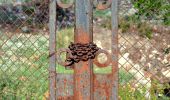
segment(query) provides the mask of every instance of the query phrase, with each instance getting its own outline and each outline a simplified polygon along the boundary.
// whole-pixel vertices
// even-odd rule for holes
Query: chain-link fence
[[[168,100],[170,95],[170,62],[169,64],[170,58],[169,50],[170,46],[170,40],[169,42],[170,34],[169,36],[170,30],[169,24],[170,20],[170,16],[168,15],[170,10],[170,2],[167,0],[159,0],[155,1],[151,0],[146,1],[138,0],[122,0],[119,4],[119,48],[120,52],[119,61],[119,80],[120,84],[119,93],[121,100],[131,100],[129,99],[138,100],[149,100],[147,99],[156,100]]]
[[[156,99],[165,100],[169,100],[170,94],[170,55],[170,42],[169,11],[169,1],[163,0],[154,1],[154,0],[143,1],[137,0],[119,0],[119,28],[118,32],[119,46],[119,95],[120,100],[158,100]],[[0,99],[5,100],[35,99],[40,100],[44,99],[45,100],[49,97],[49,59],[48,60],[49,52],[49,31],[48,27],[49,21],[49,0],[15,0],[0,0]],[[93,22],[94,24],[93,28],[94,42],[101,48],[111,51],[111,30],[111,13],[110,9],[104,10],[96,10],[95,7],[93,13],[94,18]],[[57,11],[57,49],[67,47],[71,41],[73,43],[74,31],[74,8],[63,9],[58,4]],[[101,68],[94,66],[94,73],[99,73],[106,74],[111,72],[111,67]],[[73,73],[73,69],[68,69],[62,66],[58,65],[56,67],[57,73]]]
[[[33,99],[40,100],[49,98],[49,39],[49,31],[48,27],[49,23],[49,0],[8,0],[1,0],[0,3],[0,100],[12,100],[29,99],[27,100]],[[60,34],[57,35],[57,40],[60,40],[58,44],[57,43],[57,48],[66,47],[69,42],[73,39],[73,28],[71,28],[74,24],[74,12],[72,8],[67,9],[63,9],[58,4],[57,9],[57,30]],[[56,68],[59,73],[72,73],[72,70],[65,70],[65,68],[57,65]]]
[[[49,44],[49,35],[47,26],[48,20],[48,3],[45,1],[41,2],[35,1],[37,2],[27,2],[22,0],[22,2],[19,0],[17,1],[8,0],[4,1],[0,1],[0,100],[15,100],[26,99],[28,100],[35,99],[39,100],[45,98],[48,92],[48,72],[49,62],[47,58],[49,54],[48,50]]]

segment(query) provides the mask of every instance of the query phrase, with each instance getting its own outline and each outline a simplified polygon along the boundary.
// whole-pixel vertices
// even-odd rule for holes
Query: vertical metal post
[[[56,51],[56,0],[50,0],[49,9],[50,9],[49,12],[49,17],[50,15],[49,22],[50,38],[49,36],[50,41],[49,39],[50,54],[51,55],[49,59],[50,59],[49,66],[49,70],[50,74],[49,72],[50,78],[49,76],[50,80],[50,84],[49,85],[50,89],[49,94],[50,92],[50,100],[56,100],[56,56],[54,55]]]
[[[92,21],[93,19],[92,15],[93,7],[93,0],[76,0],[75,6],[76,18],[75,38],[75,42],[78,43],[88,43],[93,41]],[[93,74],[92,61],[91,60],[84,62],[80,61],[80,62],[75,64],[74,75],[74,83],[75,81],[74,87],[74,100],[93,100]]]
[[[111,10],[112,14],[112,22],[111,20],[112,26],[112,56],[113,54],[112,58],[113,62],[112,63],[113,71],[112,69],[113,77],[113,81],[112,96],[113,100],[118,100],[118,0],[112,0]]]

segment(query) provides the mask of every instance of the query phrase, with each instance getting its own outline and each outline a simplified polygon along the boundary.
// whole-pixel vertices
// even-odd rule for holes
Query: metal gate
[[[112,17],[111,26],[112,24],[112,36],[110,37],[112,41],[112,45],[110,47],[112,51],[110,53],[106,50],[100,49],[96,52],[95,57],[94,59],[87,59],[83,61],[79,59],[81,61],[74,62],[70,65],[73,70],[74,70],[73,74],[57,73],[56,70],[56,63],[62,65],[62,66],[66,66],[68,62],[67,62],[63,60],[62,62],[61,57],[62,53],[67,53],[67,58],[69,57],[71,53],[70,49],[64,48],[66,49],[56,49],[57,42],[61,40],[56,40],[56,35],[59,34],[56,30],[56,0],[51,0],[50,3],[50,19],[49,23],[50,35],[50,65],[49,69],[50,73],[50,100],[56,100],[54,99],[61,100],[118,100],[118,36],[117,32],[118,28],[117,13],[118,0],[108,0],[108,2],[104,3],[99,3],[96,7],[97,9],[102,10],[106,9],[110,7],[111,7]],[[90,45],[90,43],[93,43],[93,0],[75,0],[75,2],[71,4],[64,4],[58,0],[57,0],[59,5],[64,8],[71,7],[69,6],[74,6],[75,8],[75,23],[74,42],[72,45],[76,44],[83,45]],[[98,74],[94,73],[93,68],[93,64],[101,68],[111,66],[111,73],[102,74]],[[101,54],[105,54],[107,58],[106,62],[101,63],[98,59],[98,55],[100,55]],[[84,49],[83,49],[79,51],[84,51]],[[86,52],[84,55],[88,56],[87,55]],[[89,49],[89,47],[86,48]],[[75,49],[77,48],[72,48]]]
[[[170,37],[169,16],[170,2],[167,0],[156,0],[159,2],[155,2],[152,0],[100,0],[0,0],[0,100],[119,100],[169,100],[170,96]]]

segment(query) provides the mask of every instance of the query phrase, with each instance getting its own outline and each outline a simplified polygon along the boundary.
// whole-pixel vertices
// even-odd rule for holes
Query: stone
[[[26,33],[30,33],[30,29],[26,26],[25,26],[21,28],[22,32]]]

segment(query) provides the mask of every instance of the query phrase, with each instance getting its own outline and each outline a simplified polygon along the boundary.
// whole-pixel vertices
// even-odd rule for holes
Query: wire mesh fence
[[[119,72],[120,92],[119,90],[120,97],[124,100],[128,100],[132,99],[137,100],[143,100],[147,99],[156,100],[160,99],[164,100],[168,100],[170,91],[169,84],[170,79],[169,72],[170,71],[169,64],[169,43],[170,45],[169,36],[170,31],[169,22],[169,16],[166,15],[169,13],[169,1],[167,0],[159,1],[161,0],[155,1],[149,0],[148,2],[144,1],[136,0],[122,0],[119,4],[119,48],[120,52],[119,63]]]
[[[140,100],[157,99],[168,100],[170,96],[170,62],[170,53],[169,55],[170,47],[170,39],[169,15],[169,1],[167,0],[159,1],[154,3],[149,0],[152,3],[148,6],[146,6],[145,2],[140,2],[140,0],[119,0],[119,28],[118,32],[119,46],[119,96],[120,100]],[[49,95],[49,58],[48,60],[49,52],[49,31],[48,27],[49,21],[49,1],[47,0],[38,1],[30,0],[24,0],[13,1],[8,0],[4,1],[0,1],[0,99],[5,100],[32,99],[48,99]],[[94,7],[93,15],[94,17],[93,24],[94,24],[93,28],[94,42],[100,47],[106,49],[111,52],[111,40],[109,40],[111,36],[111,11],[109,8],[105,10],[98,10]],[[57,49],[65,47],[68,47],[69,43],[73,42],[74,36],[74,5],[72,8],[64,9],[57,5],[57,24]],[[94,65],[93,71],[95,73],[106,74],[111,73],[111,66],[104,68],[100,68]],[[74,71],[59,65],[56,66],[57,73],[61,73],[72,74]]]
[[[47,57],[49,53],[48,51],[49,43],[49,35],[47,26],[48,18],[48,9],[45,8],[48,7],[48,3],[44,1],[40,3],[40,2],[33,3],[31,2],[25,3],[27,2],[14,2],[10,1],[12,2],[2,2],[0,5],[0,50],[1,54],[0,61],[0,99],[3,100],[8,100],[31,99],[43,99],[48,91],[48,67],[49,65]]]
[[[4,1],[0,1],[0,56],[1,54],[0,61],[0,100],[8,100],[31,99],[39,99],[37,100],[45,99],[43,100],[49,99],[49,41],[49,31],[48,27],[49,23],[49,0],[20,0],[16,1],[12,0],[6,0]],[[57,30],[60,34],[57,35],[57,40],[60,40],[58,44],[57,43],[57,48],[66,47],[68,43],[72,40],[71,37],[73,38],[73,28],[70,27],[74,25],[73,10],[63,9],[59,6],[57,6]],[[69,73],[74,72],[71,70],[65,70],[65,68],[61,66],[57,65],[56,68],[58,73]]]

